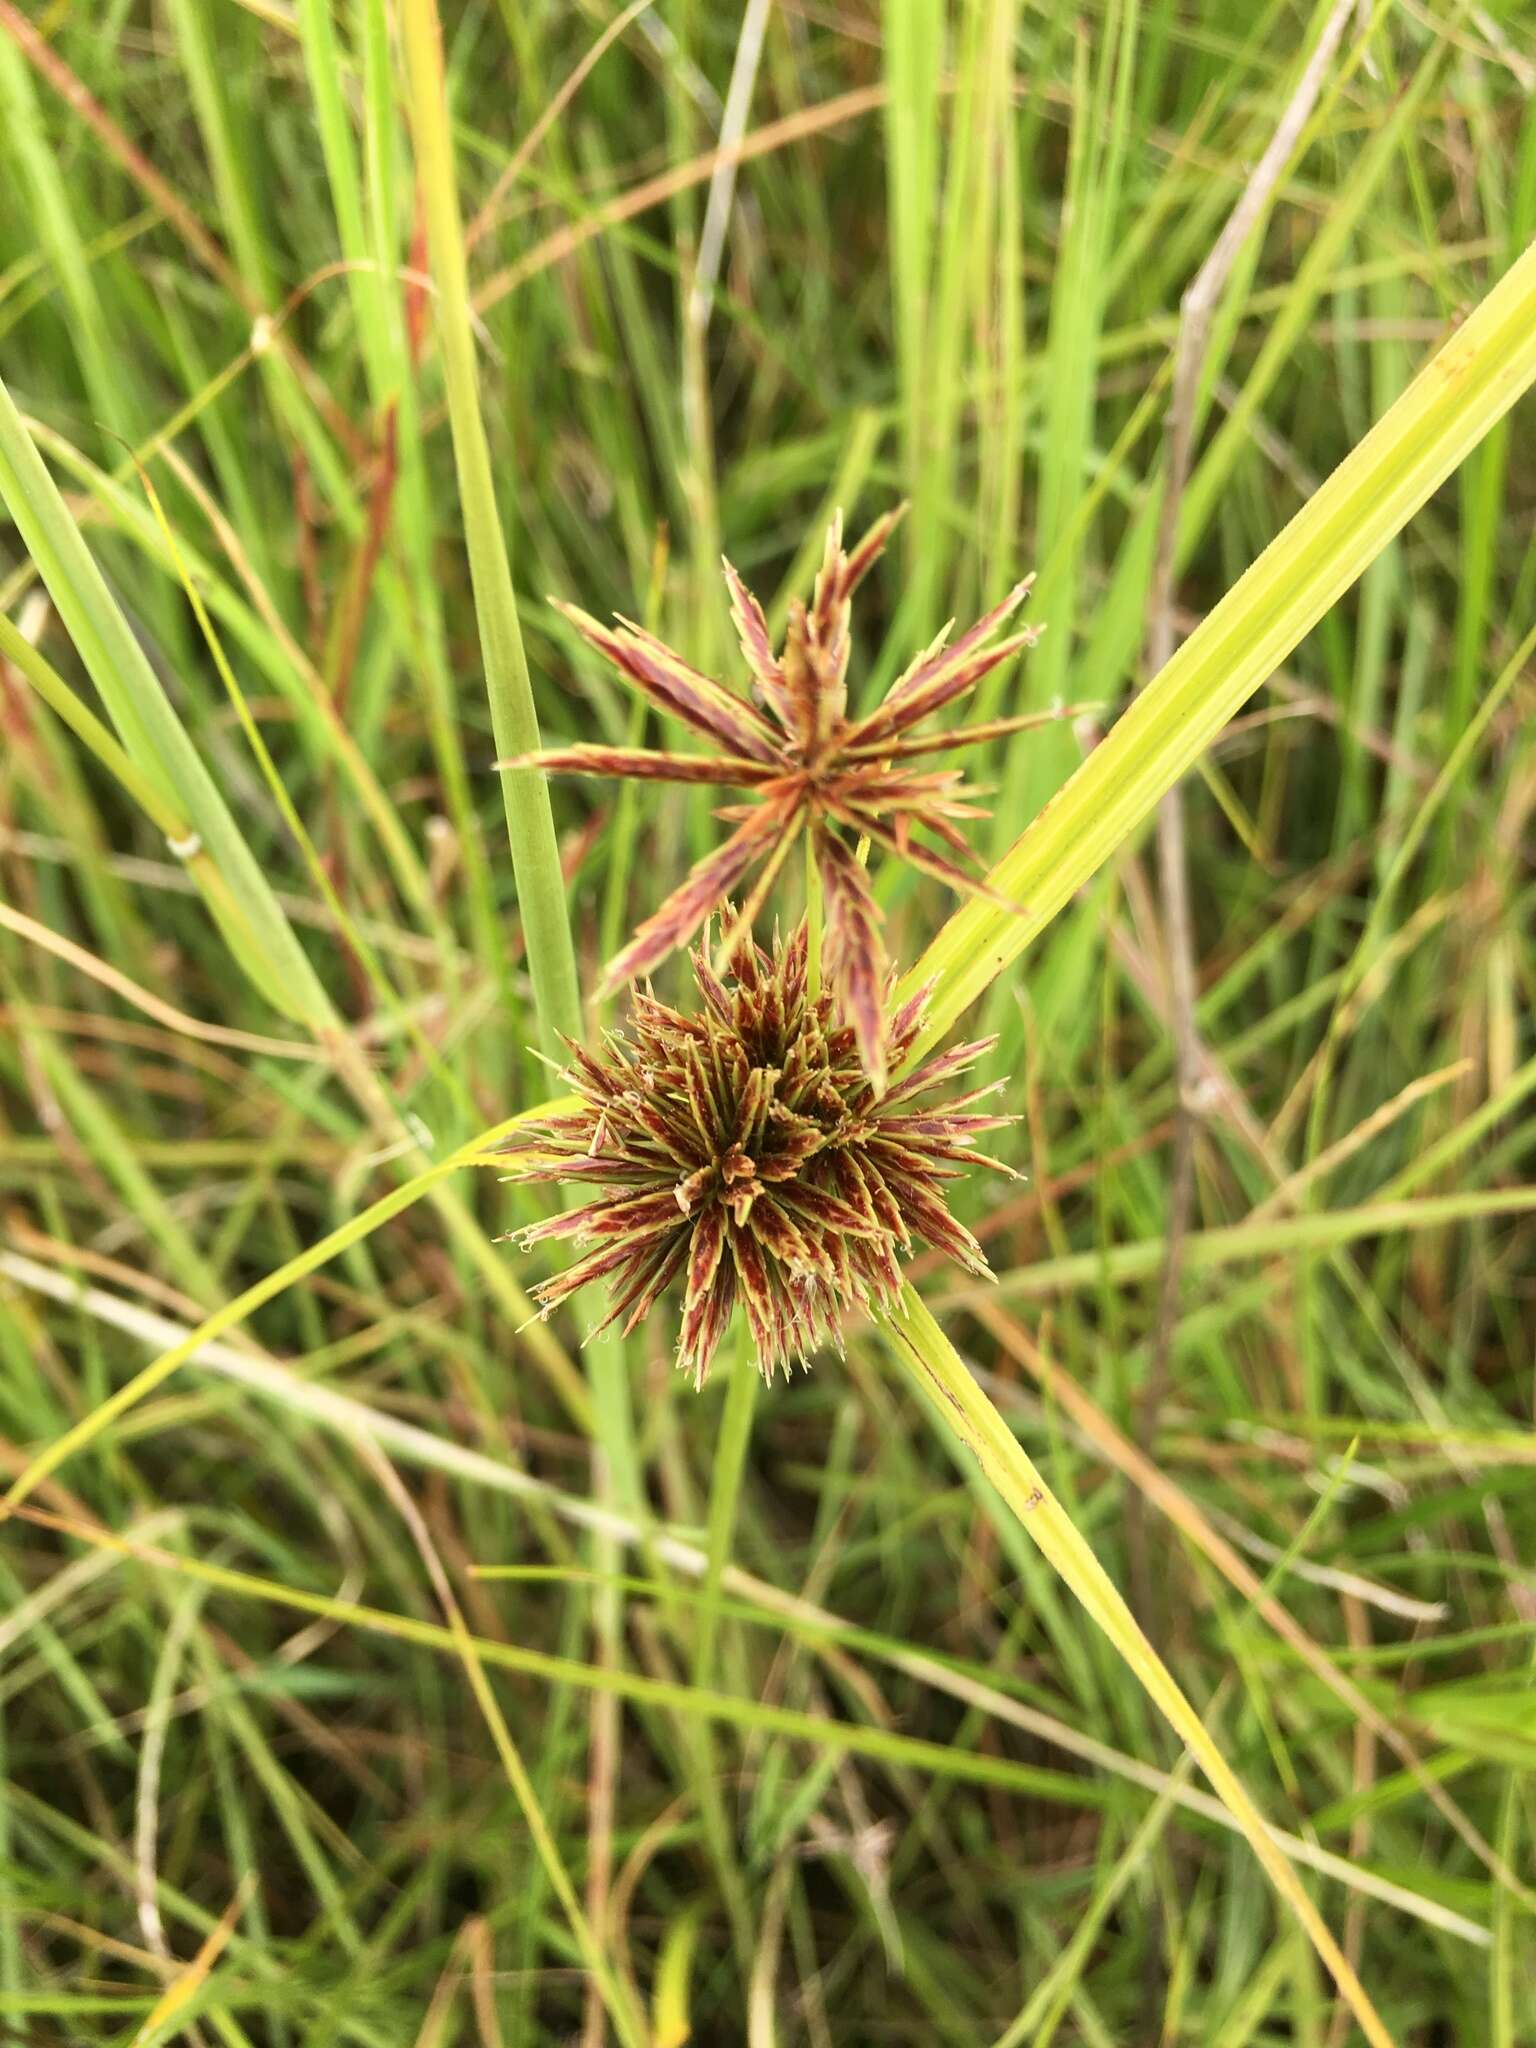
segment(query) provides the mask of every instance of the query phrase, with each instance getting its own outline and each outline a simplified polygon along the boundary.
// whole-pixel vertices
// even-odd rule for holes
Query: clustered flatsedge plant
[[[582,635],[656,706],[678,716],[717,750],[700,756],[586,745],[537,753],[529,766],[745,788],[749,800],[720,812],[736,828],[640,928],[607,970],[608,986],[642,976],[697,932],[755,866],[758,874],[740,909],[724,912],[718,974],[704,944],[693,953],[697,1012],[668,1008],[648,988],[632,996],[628,1034],[610,1034],[596,1055],[567,1040],[579,1109],[534,1123],[517,1144],[519,1177],[595,1185],[596,1198],[520,1233],[523,1246],[565,1237],[588,1247],[572,1267],[534,1289],[544,1315],[594,1281],[607,1283],[611,1306],[598,1327],[635,1328],[674,1279],[683,1287],[677,1363],[701,1384],[738,1300],[766,1378],[837,1342],[846,1312],[894,1309],[901,1293],[901,1262],[919,1238],[981,1276],[989,1272],[978,1242],[947,1209],[944,1185],[972,1164],[995,1166],[971,1141],[1010,1119],[975,1108],[985,1089],[934,1105],[923,1098],[969,1069],[990,1041],[928,1059],[891,1086],[922,1028],[926,989],[891,1014],[893,987],[864,858],[878,844],[965,892],[986,886],[915,832],[923,830],[975,865],[958,822],[983,815],[954,769],[917,768],[917,758],[1021,729],[1029,716],[923,735],[917,729],[1036,637],[1032,630],[996,638],[1029,589],[1027,580],[954,643],[947,626],[866,716],[848,716],[851,601],[901,514],[881,517],[853,550],[843,547],[841,514],[832,521],[810,603],[793,603],[783,650],[775,652],[762,607],[727,561],[724,571],[753,697],[732,693],[627,620],[607,629],[574,607],[561,607]],[[802,832],[810,839],[809,885],[825,906],[825,960],[808,920],[765,952],[752,937],[754,921]]]
[[[528,760],[551,770],[743,788],[749,800],[719,813],[737,829],[701,860],[607,967],[606,989],[643,976],[688,939],[755,867],[758,875],[741,908],[740,923],[749,928],[801,833],[807,833],[825,904],[826,965],[870,1077],[879,1085],[887,1072],[881,1005],[887,970],[878,910],[855,845],[861,840],[884,847],[961,892],[987,893],[959,823],[986,815],[962,787],[962,771],[914,767],[922,757],[993,740],[1041,721],[1036,714],[922,734],[917,729],[1039,636],[1033,628],[994,637],[1026,597],[1032,578],[1018,583],[1003,601],[952,644],[948,625],[866,715],[849,717],[850,601],[901,517],[901,508],[881,517],[852,551],[843,546],[841,513],[832,522],[810,604],[792,603],[784,648],[775,652],[762,607],[727,560],[723,567],[752,695],[746,698],[695,670],[664,643],[625,619],[608,628],[572,605],[558,606],[580,634],[657,708],[678,717],[715,750],[697,755],[586,744],[541,751]],[[916,833],[928,832],[958,858],[952,860]]]
[[[702,1007],[691,1016],[637,991],[627,1036],[610,1034],[596,1055],[573,1045],[567,1076],[581,1106],[535,1124],[518,1140],[520,1177],[594,1185],[594,1199],[521,1232],[522,1244],[569,1237],[592,1246],[572,1267],[533,1290],[545,1315],[589,1282],[605,1281],[611,1292],[607,1324],[638,1325],[674,1277],[684,1285],[677,1363],[701,1385],[736,1302],[742,1305],[764,1377],[803,1361],[838,1335],[846,1311],[894,1308],[901,1288],[900,1261],[919,1237],[978,1275],[990,1277],[981,1246],[945,1207],[944,1184],[972,1164],[1008,1171],[973,1148],[973,1138],[1012,1120],[976,1107],[994,1089],[981,1087],[935,1104],[932,1092],[963,1074],[991,1047],[987,1039],[928,1058],[884,1093],[877,1090],[832,990],[811,988],[806,925],[765,951],[739,929],[721,979],[702,945],[692,957]],[[889,1027],[889,1054],[898,1064],[916,1036],[925,1000],[921,993],[896,1010]]]
[[[680,952],[654,971],[684,1020],[584,1031],[547,777],[509,776],[511,876],[464,767],[481,720],[460,718],[473,631],[496,755],[543,745],[506,544],[524,574],[570,560],[569,463],[603,466],[613,516],[585,522],[586,575],[614,574],[678,494],[665,230],[622,248],[694,172],[657,150],[654,65],[636,9],[485,9],[518,33],[469,36],[441,0],[254,10],[283,24],[225,34],[227,10],[0,4],[0,96],[11,114],[0,213],[6,1852],[48,1865],[2,1915],[6,2038],[1499,2042],[1530,2006],[1530,1762],[1491,1713],[1528,1645],[1507,1627],[1505,1531],[1436,1498],[1434,1433],[1414,1429],[1397,1366],[1451,1360],[1444,1429],[1529,1417],[1529,1359],[1508,1357],[1508,1277],[1530,1242],[1520,1039],[1526,876],[1508,846],[1531,782],[1519,705],[1535,647],[1522,512],[1536,379],[1536,248],[1527,239],[1532,135],[1514,9],[1093,9],[1084,36],[1041,36],[1038,9],[796,9],[791,42],[669,9],[668,75],[749,98],[752,159],[692,282],[722,372],[690,411],[687,454],[725,506],[832,453],[850,480],[899,471],[927,510],[903,615],[961,563],[1038,530],[1052,547],[1064,686],[1092,592],[1089,666],[1117,694],[1184,597],[1202,612],[894,993],[880,991],[880,928],[838,927],[866,838],[875,896],[902,836],[968,868],[899,779],[964,760],[941,725],[1023,708],[958,697],[925,723],[857,733],[879,687],[840,624],[853,558],[812,589],[824,525],[787,636],[732,588],[725,738],[655,711],[634,741],[747,764],[706,795],[750,827],[729,895],[761,936],[830,895],[835,962],[806,938],[806,1001],[830,1004],[826,1141],[781,1182],[790,1049],[684,1122],[674,1082],[725,1029]],[[1229,1004],[1200,1020],[1229,1063],[1265,1016],[1266,980],[1299,997],[1240,1070],[1281,1171],[1350,1156],[1289,1225],[1227,1220],[1207,1248],[1241,1273],[1293,1247],[1306,1409],[1295,1427],[1324,1456],[1340,1420],[1391,1442],[1425,1528],[1446,1546],[1393,1571],[1393,1507],[1313,1513],[1309,1472],[1204,1459],[1184,1492],[1116,1433],[1147,1338],[1213,1442],[1251,1437],[1293,1337],[1235,1280],[1220,1303],[1141,1285],[1163,1198],[1142,1034],[1100,1033],[1093,1002],[1055,1004],[1043,1132],[1135,1164],[1066,1208],[1010,1291],[1063,1290],[1049,1339],[1004,1301],[965,1318],[976,1367],[892,1261],[905,1254],[844,1229],[826,1244],[789,1198],[895,1141],[884,1182],[955,1207],[968,1163],[894,1135],[1004,1064],[898,1092],[1066,911],[1047,985],[1100,978],[1081,897],[1282,663],[1323,686],[1242,772],[1323,916],[1306,932],[1273,932],[1264,878],[1199,862]],[[648,1133],[597,1109],[517,1219],[651,1197],[657,1235],[545,1241],[524,1261],[486,1236],[502,1205],[468,1178],[521,1121],[500,1098],[512,1036],[582,1042],[699,1165],[636,1182],[600,1176]],[[583,1375],[554,1327],[513,1335],[531,1281],[581,1253],[652,1269],[643,1299],[668,1355],[692,1312],[732,1316],[725,1399],[636,1427],[645,1345],[601,1342]],[[807,1401],[755,1453],[734,1237],[803,1327],[839,1332],[823,1276],[873,1260],[867,1352],[847,1401]],[[1178,1626],[1181,1584],[1147,1606],[1207,1696],[1212,1642],[1252,1638],[1233,1712],[1258,1805],[1138,1627],[1109,1573],[1195,1553],[1207,1627]],[[1006,1802],[1065,1831],[1086,1783],[1015,1758],[1021,1725],[1105,1792],[1091,1870],[1043,1887],[996,1832]],[[1381,241],[1370,311],[1446,329],[1433,358],[1360,439],[1379,363],[1359,322],[1331,318],[1361,239]],[[1360,1656],[1337,1656],[1337,1590],[1307,1571],[1261,1583],[1214,1523],[1300,1543],[1423,1598],[1360,1588]],[[1160,1904],[1224,1816],[1248,1842],[1332,1975],[1337,2000],[1229,1856],[1206,1855],[1201,1912]],[[1301,1803],[1351,1776],[1350,1737],[1394,1774],[1367,1838],[1326,1847]],[[348,1690],[344,1743],[287,1686],[232,1695],[212,1675],[325,1641],[317,1685]],[[800,1852],[851,1851],[905,1971],[850,1968],[848,1900]],[[1037,1677],[1060,1718],[1021,1709],[991,1558],[1027,1574]],[[1356,917],[1312,813],[1400,842]],[[510,921],[531,998],[494,1017],[440,1015],[435,996],[504,985]],[[1223,1803],[1147,1769],[1142,1689]],[[432,1852],[408,1872],[409,1911],[350,1878],[398,1850],[403,1812]],[[486,375],[478,321],[547,339],[538,375]],[[459,864],[451,889],[418,843],[421,804],[442,804]],[[933,221],[979,215],[976,261],[930,263]],[[798,1646],[838,1645],[832,1690],[777,1682]],[[591,841],[612,902],[638,842],[624,819]],[[189,1499],[237,1539],[222,1557],[176,1538]],[[1173,361],[1115,369],[1183,300]],[[1447,1725],[1483,1758],[1452,1784],[1424,1752]],[[688,1579],[702,1597],[630,1602],[628,1570]],[[1504,1491],[1514,1549],[1536,1552],[1536,1492]],[[792,246],[823,288],[775,291],[771,257]],[[870,1025],[932,988],[914,1041]],[[702,927],[733,1007],[740,942]],[[460,184],[507,161],[466,233]],[[1286,434],[1284,473],[1254,458],[1257,422]],[[143,322],[142,226],[166,317]],[[919,1821],[882,1859],[870,1812]],[[1020,1390],[1034,1384],[1070,1427],[1043,1430]],[[240,1177],[228,1230],[207,1162]],[[520,462],[515,507],[498,502],[497,459]],[[1442,1065],[1461,1041],[1490,1045],[1473,1073]],[[401,484],[392,494],[386,420],[398,405]],[[545,715],[569,716],[558,677],[540,678]]]

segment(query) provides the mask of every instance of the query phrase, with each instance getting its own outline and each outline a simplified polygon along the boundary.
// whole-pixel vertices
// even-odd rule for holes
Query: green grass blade
[[[0,612],[0,657],[19,672],[62,722],[116,780],[166,837],[184,837],[186,824],[178,808],[169,802],[159,785],[141,770],[112,734],[5,614]]]
[[[497,749],[503,758],[526,755],[540,746],[537,716],[481,411],[461,220],[455,186],[441,37],[435,0],[405,0],[403,28],[417,160],[437,291],[438,332],[490,708]],[[502,771],[502,788],[519,903],[540,1021],[553,1051],[557,1036],[580,1037],[581,1014],[566,900],[547,782],[539,771]]]
[[[526,1111],[486,1130],[448,1156],[404,1182],[222,1306],[185,1341],[161,1355],[37,1456],[0,1500],[0,1515],[25,1500],[42,1480],[100,1435],[114,1420],[163,1383],[185,1363],[200,1343],[238,1325],[258,1308],[366,1237],[506,1137],[526,1118]]]
[[[183,813],[230,890],[260,951],[244,955],[269,1001],[284,1014],[319,1030],[329,1017],[329,1001],[256,860],[169,701],[142,648],[119,609],[33,443],[5,385],[0,380],[0,493],[128,752],[143,775],[162,790],[168,806]]]
[[[347,289],[353,305],[357,334],[375,406],[384,403],[393,383],[388,317],[384,305],[385,287],[366,228],[356,149],[346,103],[346,90],[330,0],[299,0],[297,19],[343,257],[348,265]]]
[[[644,1549],[679,1574],[703,1582],[710,1568],[707,1553],[673,1530],[636,1521],[583,1497],[568,1494],[512,1465],[371,1407],[348,1394],[214,1339],[198,1345],[187,1363],[254,1391],[288,1417],[321,1422],[345,1441],[375,1443],[394,1459],[448,1476],[494,1494],[546,1508],[574,1527]],[[1218,1802],[1200,1793],[981,1682],[984,1671],[967,1671],[922,1649],[854,1627],[799,1595],[785,1593],[728,1563],[720,1581],[734,1596],[720,1612],[771,1623],[813,1640],[843,1641],[922,1682],[1057,1745],[1097,1769],[1106,1770],[1157,1794],[1172,1790],[1180,1805],[1230,1829],[1236,1825]],[[55,1301],[67,1302],[156,1350],[170,1349],[190,1335],[184,1327],[18,1254],[0,1250],[0,1274]],[[1283,1832],[1277,1835],[1291,1858],[1478,1946],[1489,1946],[1487,1928]],[[542,1567],[480,1566],[474,1575],[485,1580],[541,1575]],[[673,1586],[669,1598],[706,1600],[703,1590],[690,1595]],[[654,1581],[625,1581],[632,1591],[654,1590]]]

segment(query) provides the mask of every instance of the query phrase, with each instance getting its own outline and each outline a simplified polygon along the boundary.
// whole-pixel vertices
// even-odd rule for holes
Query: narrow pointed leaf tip
[[[545,1316],[591,1281],[606,1283],[610,1307],[599,1328],[640,1324],[674,1280],[682,1291],[676,1362],[700,1386],[737,1305],[742,1310],[765,1379],[802,1363],[839,1337],[845,1312],[895,1308],[901,1290],[901,1264],[920,1239],[980,1277],[990,1277],[980,1244],[949,1212],[944,1188],[973,1164],[1008,1171],[975,1149],[973,1140],[1016,1119],[979,1109],[977,1090],[949,1102],[931,1100],[932,1090],[966,1072],[990,1047],[990,1040],[953,1049],[924,1064],[882,1097],[834,990],[809,991],[805,924],[766,951],[744,934],[720,976],[702,946],[692,955],[699,1005],[687,1015],[637,991],[625,1034],[610,1034],[599,1053],[573,1049],[568,1075],[579,1106],[525,1127],[508,1150],[513,1179],[578,1183],[591,1192],[577,1207],[522,1231],[523,1246],[569,1238],[583,1249],[573,1264],[532,1291]],[[909,1002],[896,1013],[882,1057],[899,1064],[921,1027],[922,1003]],[[890,1007],[891,978],[883,967],[870,999],[877,1019]],[[855,922],[866,913],[855,900],[846,914]]]
[[[831,524],[810,598],[792,604],[784,647],[774,648],[763,607],[727,559],[722,569],[748,683],[743,695],[702,674],[653,636],[623,620],[607,628],[572,605],[556,604],[578,634],[655,707],[685,723],[707,748],[698,755],[580,744],[500,765],[737,788],[749,799],[720,813],[738,828],[715,852],[704,857],[609,965],[604,982],[610,989],[643,975],[694,938],[703,922],[756,868],[772,876],[801,831],[809,828],[828,896],[828,971],[872,1078],[886,1071],[879,1031],[870,1014],[870,992],[885,980],[879,909],[865,880],[851,873],[854,844],[865,838],[964,895],[986,886],[942,855],[931,840],[967,855],[953,820],[986,815],[966,799],[959,769],[935,773],[910,765],[911,758],[987,742],[1024,728],[1016,718],[948,730],[917,731],[1039,637],[1039,626],[999,634],[1029,594],[1030,577],[956,640],[947,628],[895,682],[882,702],[860,719],[848,716],[851,598],[880,556],[905,507],[884,514],[851,549],[844,546],[840,512]]]

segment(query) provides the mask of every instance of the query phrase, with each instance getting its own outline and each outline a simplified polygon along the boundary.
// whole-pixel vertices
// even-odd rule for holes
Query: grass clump
[[[1517,2048],[1532,2000],[1531,1495],[1531,753],[1534,52],[1508,10],[1173,6],[776,9],[198,5],[30,9],[0,0],[0,549],[0,1443],[9,1494],[0,1540],[0,2034],[28,2043],[219,2042],[234,2048],[697,2041],[1481,2042]],[[823,711],[879,768],[874,802],[785,808],[757,847],[814,1007],[839,1003],[838,1114],[897,1117],[962,1026],[1010,1189],[969,1173],[899,1218],[913,1253],[826,1369],[761,1387],[712,1282],[688,1328],[702,1393],[672,1370],[687,1299],[648,1293],[694,1231],[679,1209],[628,1334],[579,1349],[600,1300],[536,1315],[568,1283],[553,1192],[502,1180],[515,1118],[581,1135],[537,1051],[620,1059],[602,966],[702,868],[690,930],[754,877],[720,878],[707,740],[591,662],[583,636],[708,678],[808,762]],[[1038,563],[1039,650],[974,677],[973,780],[911,749],[963,733],[885,721],[953,614],[1001,626],[1019,562]],[[798,1352],[861,1282],[849,1239],[827,1228],[816,1285],[763,1283],[757,1348]],[[862,584],[852,660],[837,506],[862,520],[912,505]],[[1182,777],[1187,915],[1148,867],[1142,828]],[[529,761],[678,757],[680,783],[566,783]],[[641,1017],[703,1019],[673,915]],[[968,849],[905,827],[877,801],[908,776]],[[550,589],[637,622],[617,637],[531,600]],[[796,1217],[783,1274],[818,1269]],[[805,878],[781,842],[818,832]]]

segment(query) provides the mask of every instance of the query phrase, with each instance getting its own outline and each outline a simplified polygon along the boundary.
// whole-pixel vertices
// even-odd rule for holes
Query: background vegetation
[[[1341,2044],[1352,2037],[1308,1946],[1128,1675],[867,1333],[788,1387],[722,1368],[701,1396],[672,1372],[667,1318],[593,1358],[575,1318],[527,1325],[534,1260],[494,1241],[538,1199],[466,1168],[255,1310],[47,1478],[0,1540],[0,2039],[36,2044],[195,2040],[268,2048],[561,2041]],[[474,1134],[546,1096],[499,787],[398,53],[385,0],[0,0],[0,369],[131,627],[126,701],[97,700],[89,637],[60,630],[18,529],[0,526],[0,1456],[16,1475],[168,1344]],[[920,1283],[1276,1825],[1400,2043],[1536,2042],[1532,1102],[1532,445],[1528,407],[1494,430],[1203,761],[1186,788],[1193,1031],[1149,837],[1106,869],[980,1006],[1021,1123],[1000,1147],[1029,1181],[957,1198],[1004,1279],[988,1296],[930,1265]],[[1349,450],[1536,228],[1536,39],[1518,7],[984,1],[576,8],[487,0],[443,11],[483,410],[545,739],[640,738],[635,713],[542,597],[643,616],[706,668],[732,662],[719,550],[785,612],[839,503],[855,528],[904,495],[914,509],[855,613],[857,688],[880,688],[949,614],[974,615],[1032,565],[1045,637],[984,708],[1097,707],[994,751],[984,854],[1005,848],[1143,681],[1177,310],[1337,16],[1315,108],[1218,302],[1177,536],[1176,628],[1188,630]],[[563,783],[553,793],[583,985],[717,831],[703,798]],[[952,906],[936,885],[882,871],[892,953],[910,963]],[[1193,1137],[1188,1230],[1168,1285],[1181,1048]],[[228,829],[253,878],[229,895],[207,871]],[[301,946],[254,928],[265,877]]]

